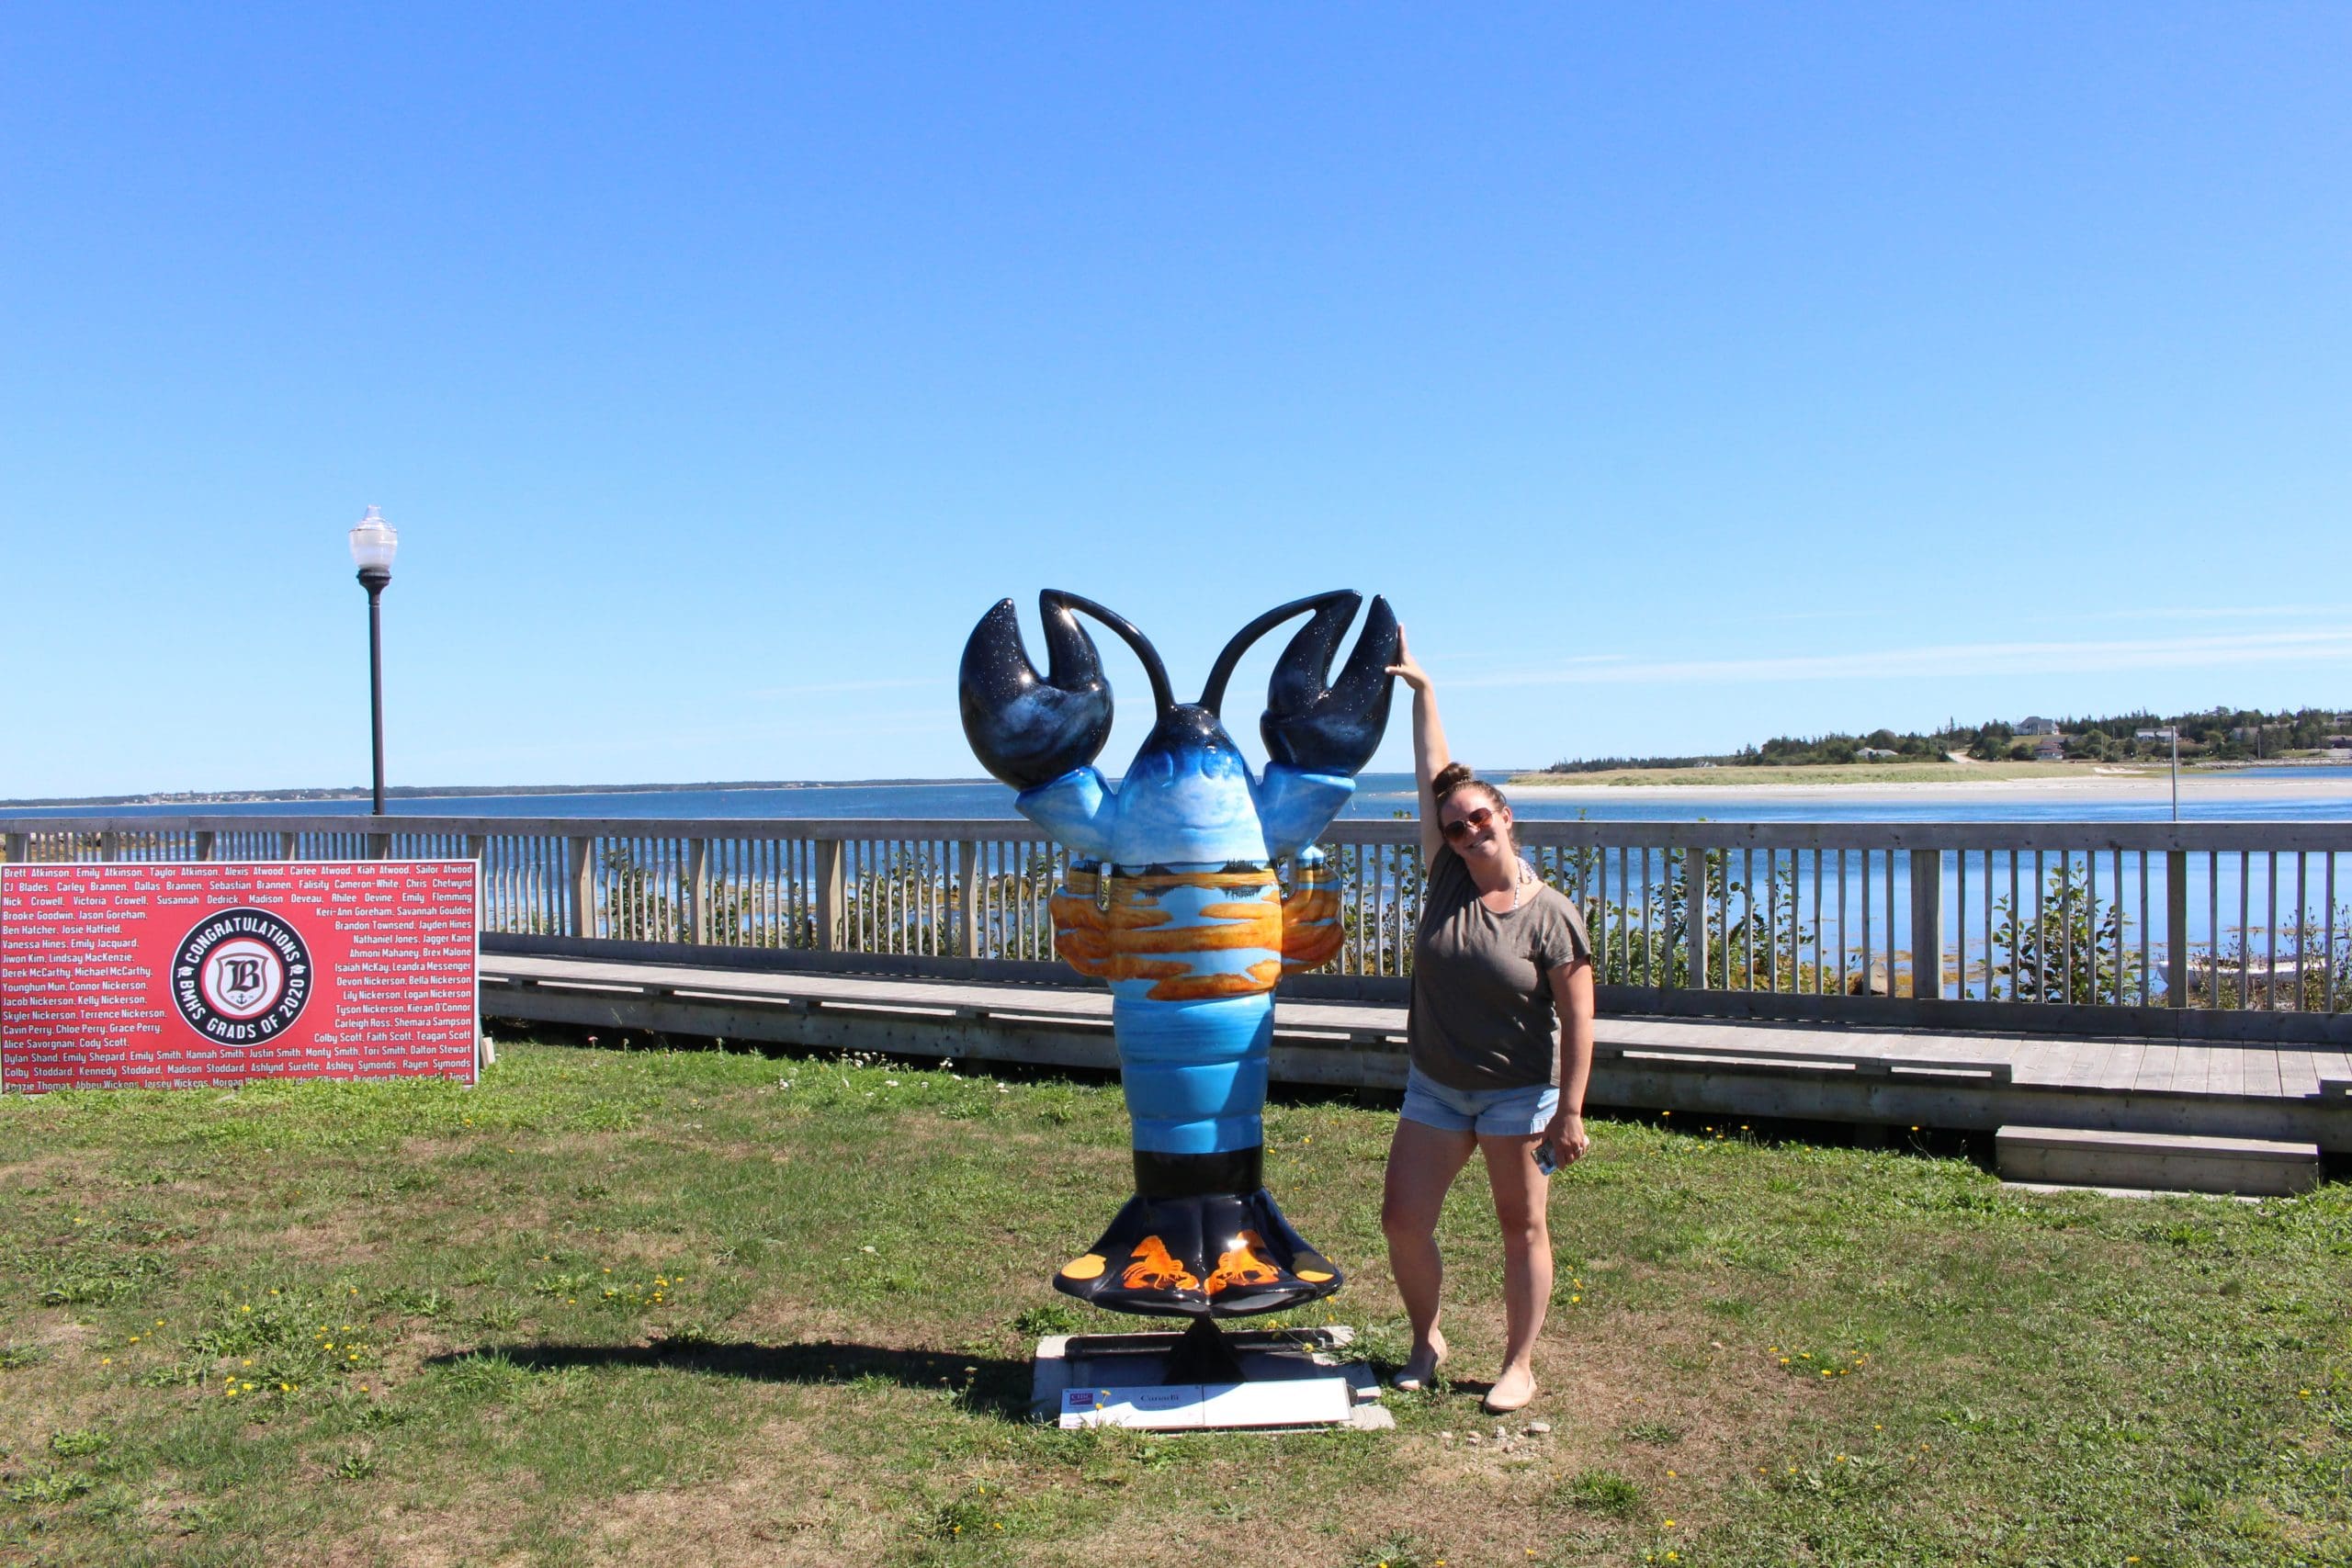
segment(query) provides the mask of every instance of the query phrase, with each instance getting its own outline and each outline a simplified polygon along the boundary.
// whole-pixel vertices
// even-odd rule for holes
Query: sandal
[[[1437,1382],[1437,1371],[1445,1361],[1448,1348],[1440,1338],[1429,1372],[1419,1376],[1410,1375],[1401,1369],[1390,1381],[1390,1386],[1396,1391],[1406,1393],[1424,1393],[1434,1387]]]

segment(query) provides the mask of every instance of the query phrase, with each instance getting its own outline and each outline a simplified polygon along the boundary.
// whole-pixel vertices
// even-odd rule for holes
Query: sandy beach
[[[1943,781],[1822,784],[1585,784],[1514,783],[1509,786],[1513,799],[1573,804],[1627,799],[1690,801],[1696,809],[1706,800],[1897,799],[1929,804],[2001,799],[2159,802],[2169,800],[2170,774],[2162,768],[2142,773],[2090,773],[2066,777],[1953,779]],[[2225,773],[2182,773],[2179,790],[2184,807],[2193,802],[2335,799],[2352,798],[2352,777],[2333,770],[2309,778],[2237,775]]]

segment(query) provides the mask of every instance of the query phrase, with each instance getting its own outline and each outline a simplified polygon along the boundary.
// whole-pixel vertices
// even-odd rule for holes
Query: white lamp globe
[[[398,545],[398,531],[380,516],[378,506],[368,505],[361,521],[350,529],[348,538],[350,552],[356,566],[362,571],[377,570],[390,574]]]

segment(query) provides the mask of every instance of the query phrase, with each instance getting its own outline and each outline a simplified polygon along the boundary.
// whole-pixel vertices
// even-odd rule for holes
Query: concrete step
[[[2318,1145],[2239,1138],[2009,1125],[1996,1132],[1996,1170],[2005,1180],[2102,1188],[2149,1189],[2248,1195],[2286,1195],[2310,1190],[2320,1182],[2322,1170]]]

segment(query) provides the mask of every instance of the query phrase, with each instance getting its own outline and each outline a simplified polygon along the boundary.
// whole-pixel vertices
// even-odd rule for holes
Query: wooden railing
[[[1634,1010],[1950,1027],[2185,1033],[2212,1038],[2352,1040],[2351,823],[1774,823],[1520,821],[1519,840],[1539,873],[1583,908],[1607,1007]],[[0,819],[0,849],[9,862],[466,857],[483,863],[483,931],[512,943],[633,943],[920,961],[948,959],[1030,979],[1055,951],[1047,899],[1067,862],[1059,848],[1022,820],[522,818],[271,815]],[[1346,940],[1323,994],[1396,995],[1408,971],[1422,889],[1415,824],[1398,819],[1334,823],[1323,843],[1340,874]]]

